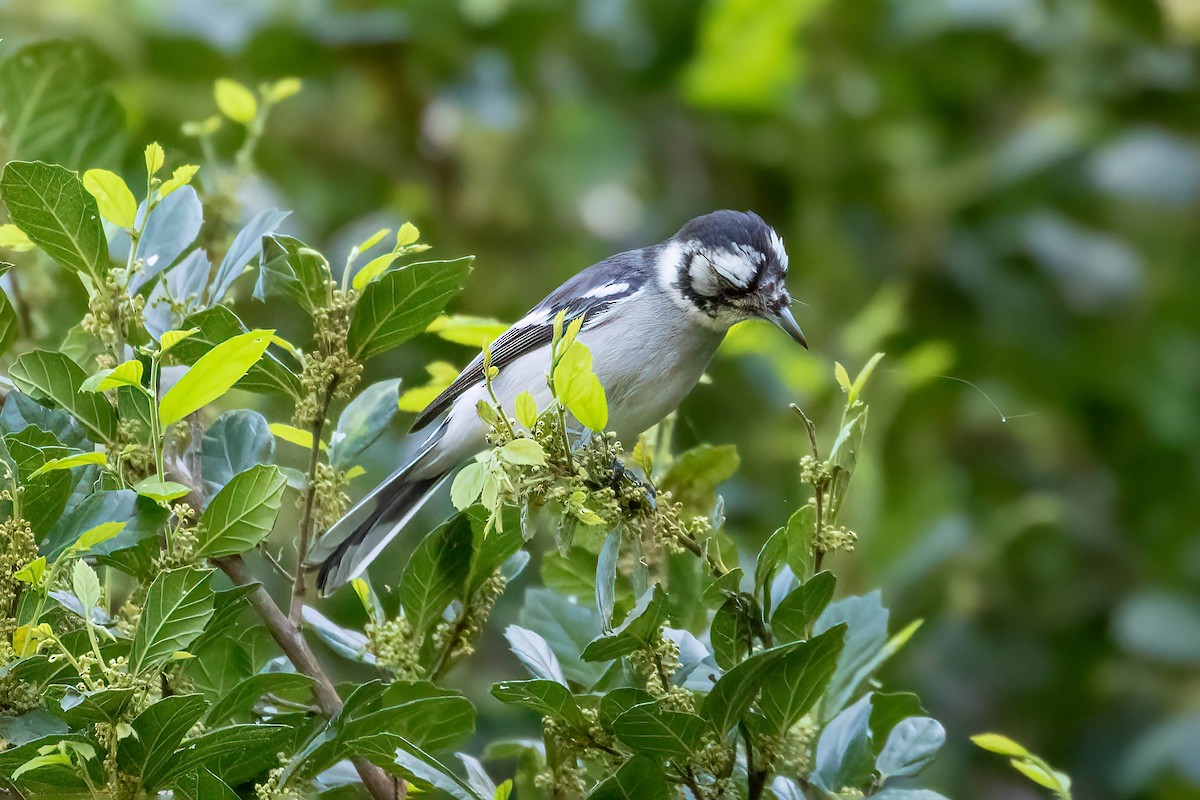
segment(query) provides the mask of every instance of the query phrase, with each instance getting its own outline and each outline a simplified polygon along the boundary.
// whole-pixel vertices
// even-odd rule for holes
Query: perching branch
[[[312,694],[322,714],[330,718],[336,717],[342,711],[343,703],[331,680],[306,642],[298,625],[294,624],[273,599],[262,584],[255,580],[240,554],[211,560],[238,586],[258,585],[248,598],[249,603],[280,648],[299,672],[313,679]],[[381,768],[361,758],[354,758],[353,763],[364,785],[375,800],[402,800],[406,796],[407,784],[403,781],[395,781]],[[171,452],[170,471],[172,478],[190,487],[191,491],[185,500],[196,508],[201,508],[201,477],[198,458],[189,464],[179,452]],[[194,432],[200,429],[194,414],[188,421]]]
[[[248,598],[251,606],[266,626],[272,637],[299,672],[314,679],[313,695],[322,713],[328,717],[336,717],[344,706],[332,682],[321,666],[297,627],[292,623],[262,585],[258,585]],[[353,763],[365,786],[375,800],[403,800],[406,794],[406,783],[395,781],[377,766],[361,758],[354,758]],[[239,554],[212,560],[236,584],[242,586],[257,583]]]

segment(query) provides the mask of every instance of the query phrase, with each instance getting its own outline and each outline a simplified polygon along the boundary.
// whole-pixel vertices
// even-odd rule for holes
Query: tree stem
[[[299,672],[314,679],[312,693],[323,715],[333,718],[342,711],[343,703],[332,682],[319,663],[297,626],[293,624],[260,583],[248,598],[251,606],[266,626],[272,637]],[[406,784],[401,781],[395,781],[380,768],[361,758],[355,758],[353,762],[364,785],[375,800],[403,800],[406,794]],[[255,580],[241,556],[236,555],[212,560],[236,585],[252,585]]]
[[[318,405],[316,417],[311,424],[310,431],[312,438],[299,537],[296,568],[293,576],[289,616],[292,625],[298,628],[301,624],[303,604],[307,589],[306,580],[306,563],[315,532],[316,480],[321,458],[320,447],[326,418],[336,383],[331,383],[325,390]]]

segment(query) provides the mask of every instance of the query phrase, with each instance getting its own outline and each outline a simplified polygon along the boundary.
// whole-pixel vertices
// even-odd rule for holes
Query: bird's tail
[[[327,595],[362,574],[383,549],[403,528],[434,492],[449,472],[430,474],[428,469],[422,469],[419,478],[412,474],[427,448],[390,476],[359,502],[324,534],[310,552],[305,565],[309,569],[318,569],[317,584],[322,594]]]

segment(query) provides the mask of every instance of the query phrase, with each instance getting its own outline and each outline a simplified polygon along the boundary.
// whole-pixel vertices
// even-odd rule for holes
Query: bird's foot
[[[619,497],[624,495],[623,488],[628,486],[640,491],[632,498],[645,504],[651,510],[656,510],[656,489],[651,482],[641,477],[634,471],[625,466],[619,458],[614,458],[611,469],[612,473],[610,486]]]

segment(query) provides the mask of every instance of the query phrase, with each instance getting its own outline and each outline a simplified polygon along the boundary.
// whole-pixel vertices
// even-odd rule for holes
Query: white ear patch
[[[708,275],[708,280],[713,286],[713,290],[703,294],[714,295],[719,290],[717,276],[740,289],[746,289],[755,278],[764,259],[763,254],[749,247],[739,245],[735,250],[716,249],[703,254],[697,261],[704,266],[709,266],[717,275]]]
[[[772,249],[777,260],[785,273],[788,268],[788,255],[781,238],[775,230],[771,228],[770,233],[770,241]]]

